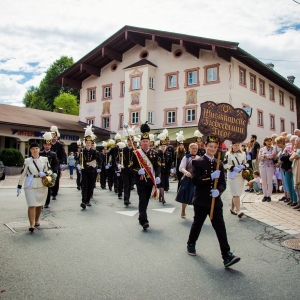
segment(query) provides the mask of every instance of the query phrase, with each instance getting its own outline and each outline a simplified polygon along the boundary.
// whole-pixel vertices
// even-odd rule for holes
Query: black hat
[[[141,135],[141,140],[146,139],[150,140],[149,134],[150,130],[150,128],[148,124],[147,125],[148,121],[145,122],[145,123],[140,126],[140,130],[142,134]]]
[[[206,146],[208,143],[218,143],[219,142],[218,137],[214,136],[207,136],[205,143]]]
[[[196,137],[195,143],[196,142],[202,142],[202,138],[200,137]]]
[[[39,147],[41,146],[37,143],[35,142],[30,144],[30,149],[36,147],[40,148]]]

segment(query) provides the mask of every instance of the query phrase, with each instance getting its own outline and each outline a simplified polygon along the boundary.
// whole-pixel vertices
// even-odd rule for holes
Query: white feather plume
[[[130,135],[134,135],[135,133],[134,129],[129,127],[127,131],[127,134]]]
[[[56,126],[51,126],[50,131],[53,132],[58,132],[58,127]]]
[[[109,142],[112,147],[115,143],[115,140],[111,139],[110,138]]]
[[[91,136],[94,141],[97,137],[93,132]]]
[[[47,140],[51,140],[52,138],[52,133],[50,132],[46,132],[43,136],[44,139]]]
[[[140,139],[138,136],[134,136],[134,142],[139,142],[140,140]]]
[[[85,129],[85,136],[92,136],[93,132],[92,131],[92,123],[91,125],[87,125],[87,127],[83,129]]]
[[[77,142],[77,145],[80,146],[81,146],[81,142],[80,138]]]
[[[160,140],[163,141],[165,140],[167,136],[165,132],[163,132],[161,133],[156,137]]]
[[[115,140],[120,139],[121,139],[121,136],[118,132],[115,136]]]
[[[197,130],[194,132],[194,136],[198,137],[202,137],[202,135],[199,130]]]
[[[168,134],[168,129],[165,128],[163,131],[163,132],[166,136],[167,138]]]
[[[181,132],[175,134],[177,135],[176,139],[178,142],[186,140],[185,139],[185,138],[183,134],[183,131],[179,131]]]
[[[160,145],[160,141],[158,140],[156,140],[154,144],[156,145],[154,146],[159,146]]]
[[[149,134],[149,137],[150,141],[154,141],[154,134]]]
[[[107,147],[107,142],[103,141],[102,144],[103,147]]]
[[[121,150],[122,149],[127,146],[126,145],[124,142],[123,142],[118,142],[117,144]]]

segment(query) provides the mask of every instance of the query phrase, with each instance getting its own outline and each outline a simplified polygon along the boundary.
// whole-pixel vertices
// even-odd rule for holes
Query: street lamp
[[[158,139],[158,135],[161,133],[158,129],[158,131],[154,133],[155,139],[156,141]]]

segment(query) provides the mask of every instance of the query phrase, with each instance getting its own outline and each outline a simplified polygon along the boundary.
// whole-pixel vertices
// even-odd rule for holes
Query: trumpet
[[[80,154],[81,158],[81,169],[84,169],[83,156],[83,152],[82,150]]]
[[[124,155],[123,150],[122,152],[121,150],[119,155],[121,156],[121,168],[124,169]]]

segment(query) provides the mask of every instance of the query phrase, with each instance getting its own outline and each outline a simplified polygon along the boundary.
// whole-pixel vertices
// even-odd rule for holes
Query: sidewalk
[[[244,209],[242,210],[245,215],[280,230],[293,235],[296,234],[300,234],[300,211],[294,209],[290,206],[286,205],[283,201],[278,201],[284,195],[283,193],[273,194],[271,198],[273,200],[270,202],[262,202],[263,195],[257,195],[254,193],[244,193],[241,198]]]

